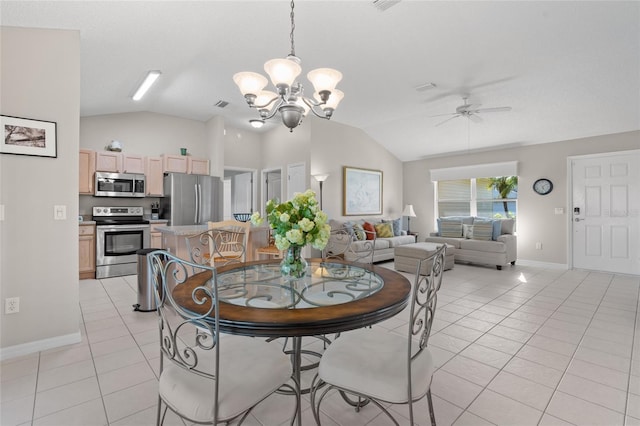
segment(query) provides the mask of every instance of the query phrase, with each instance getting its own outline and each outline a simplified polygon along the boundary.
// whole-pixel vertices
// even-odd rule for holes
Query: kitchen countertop
[[[96,223],[95,221],[89,220],[82,220],[84,221],[79,221],[79,225],[82,226],[95,225]]]
[[[156,227],[155,230],[163,233],[173,235],[180,236],[193,235],[198,234],[207,230],[209,226],[205,225],[188,225],[184,226],[174,226]]]

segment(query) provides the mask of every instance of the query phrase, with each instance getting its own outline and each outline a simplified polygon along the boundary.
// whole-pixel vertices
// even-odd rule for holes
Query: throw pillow
[[[488,241],[492,240],[493,227],[493,223],[489,222],[474,222],[472,234],[472,239],[477,240],[481,240]]]
[[[473,225],[471,225],[463,224],[463,237],[466,239],[471,239],[473,235]]]
[[[497,240],[501,233],[501,221],[492,219],[476,217],[473,222],[474,225],[479,224],[491,224],[492,227],[491,240]]]
[[[362,240],[366,240],[366,233],[365,233],[362,225],[358,223],[354,224],[353,225],[353,229],[356,239],[361,241]]]
[[[373,240],[375,236],[375,232],[376,232],[373,224],[365,221],[363,225],[363,229],[369,232],[366,232],[366,239],[369,240]]]
[[[374,225],[375,231],[376,233],[378,238],[390,238],[394,236],[392,225],[391,223],[380,223]]]
[[[402,218],[397,218],[399,219],[387,220],[382,220],[383,223],[390,223],[392,226],[394,236],[398,236],[402,235]]]
[[[440,220],[440,236],[445,237],[451,237],[455,238],[462,237],[462,221],[458,221]]]
[[[515,221],[512,217],[508,219],[504,219],[500,220],[501,224],[501,234],[513,234],[515,229]]]

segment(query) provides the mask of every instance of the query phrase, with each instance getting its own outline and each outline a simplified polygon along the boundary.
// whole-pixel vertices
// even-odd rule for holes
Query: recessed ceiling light
[[[154,71],[149,71],[146,77],[133,96],[133,100],[137,101],[141,99],[158,78],[160,76],[161,72],[157,70],[152,70]]]

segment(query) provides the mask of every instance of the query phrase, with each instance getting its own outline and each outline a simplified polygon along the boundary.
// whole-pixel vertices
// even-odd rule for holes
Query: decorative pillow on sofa
[[[439,225],[439,232],[440,236],[445,237],[451,237],[455,238],[462,237],[462,221],[440,220]]]
[[[483,222],[478,221],[478,222],[474,221],[472,233],[472,239],[477,240],[481,240],[488,241],[492,240],[493,228],[493,224],[491,221]]]
[[[392,226],[392,228],[394,236],[398,236],[402,235],[402,218],[397,218],[399,219],[387,220],[383,219],[382,222],[385,223],[390,223]]]
[[[515,221],[512,217],[508,219],[503,219],[499,221],[501,224],[501,234],[513,234],[515,229]]]
[[[473,236],[473,225],[471,225],[463,224],[463,238],[467,239],[471,239]]]
[[[375,232],[376,232],[373,224],[365,221],[362,226],[365,231],[369,231],[366,234],[366,239],[369,240],[373,240],[374,238]]]
[[[390,238],[394,236],[393,227],[392,229],[392,224],[387,222],[388,223],[382,222],[384,223],[380,223],[374,224],[375,231],[377,235],[378,238]]]
[[[358,223],[354,223],[356,224],[353,224],[353,229],[356,239],[362,241],[362,240],[366,240],[366,233],[364,232],[363,225]]]

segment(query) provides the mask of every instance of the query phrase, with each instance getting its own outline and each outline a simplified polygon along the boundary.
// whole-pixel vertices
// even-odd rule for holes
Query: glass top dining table
[[[224,266],[217,269],[217,280],[219,303],[219,318],[221,331],[240,335],[274,337],[288,337],[334,333],[364,327],[392,317],[406,307],[411,286],[407,278],[397,272],[380,266],[336,260],[308,259],[308,267],[305,277],[297,279],[287,279],[280,273],[279,260],[270,260],[241,263]],[[176,302],[186,309],[198,312],[200,307],[193,302],[190,291],[210,279],[210,272],[203,272],[192,276],[172,291]]]

